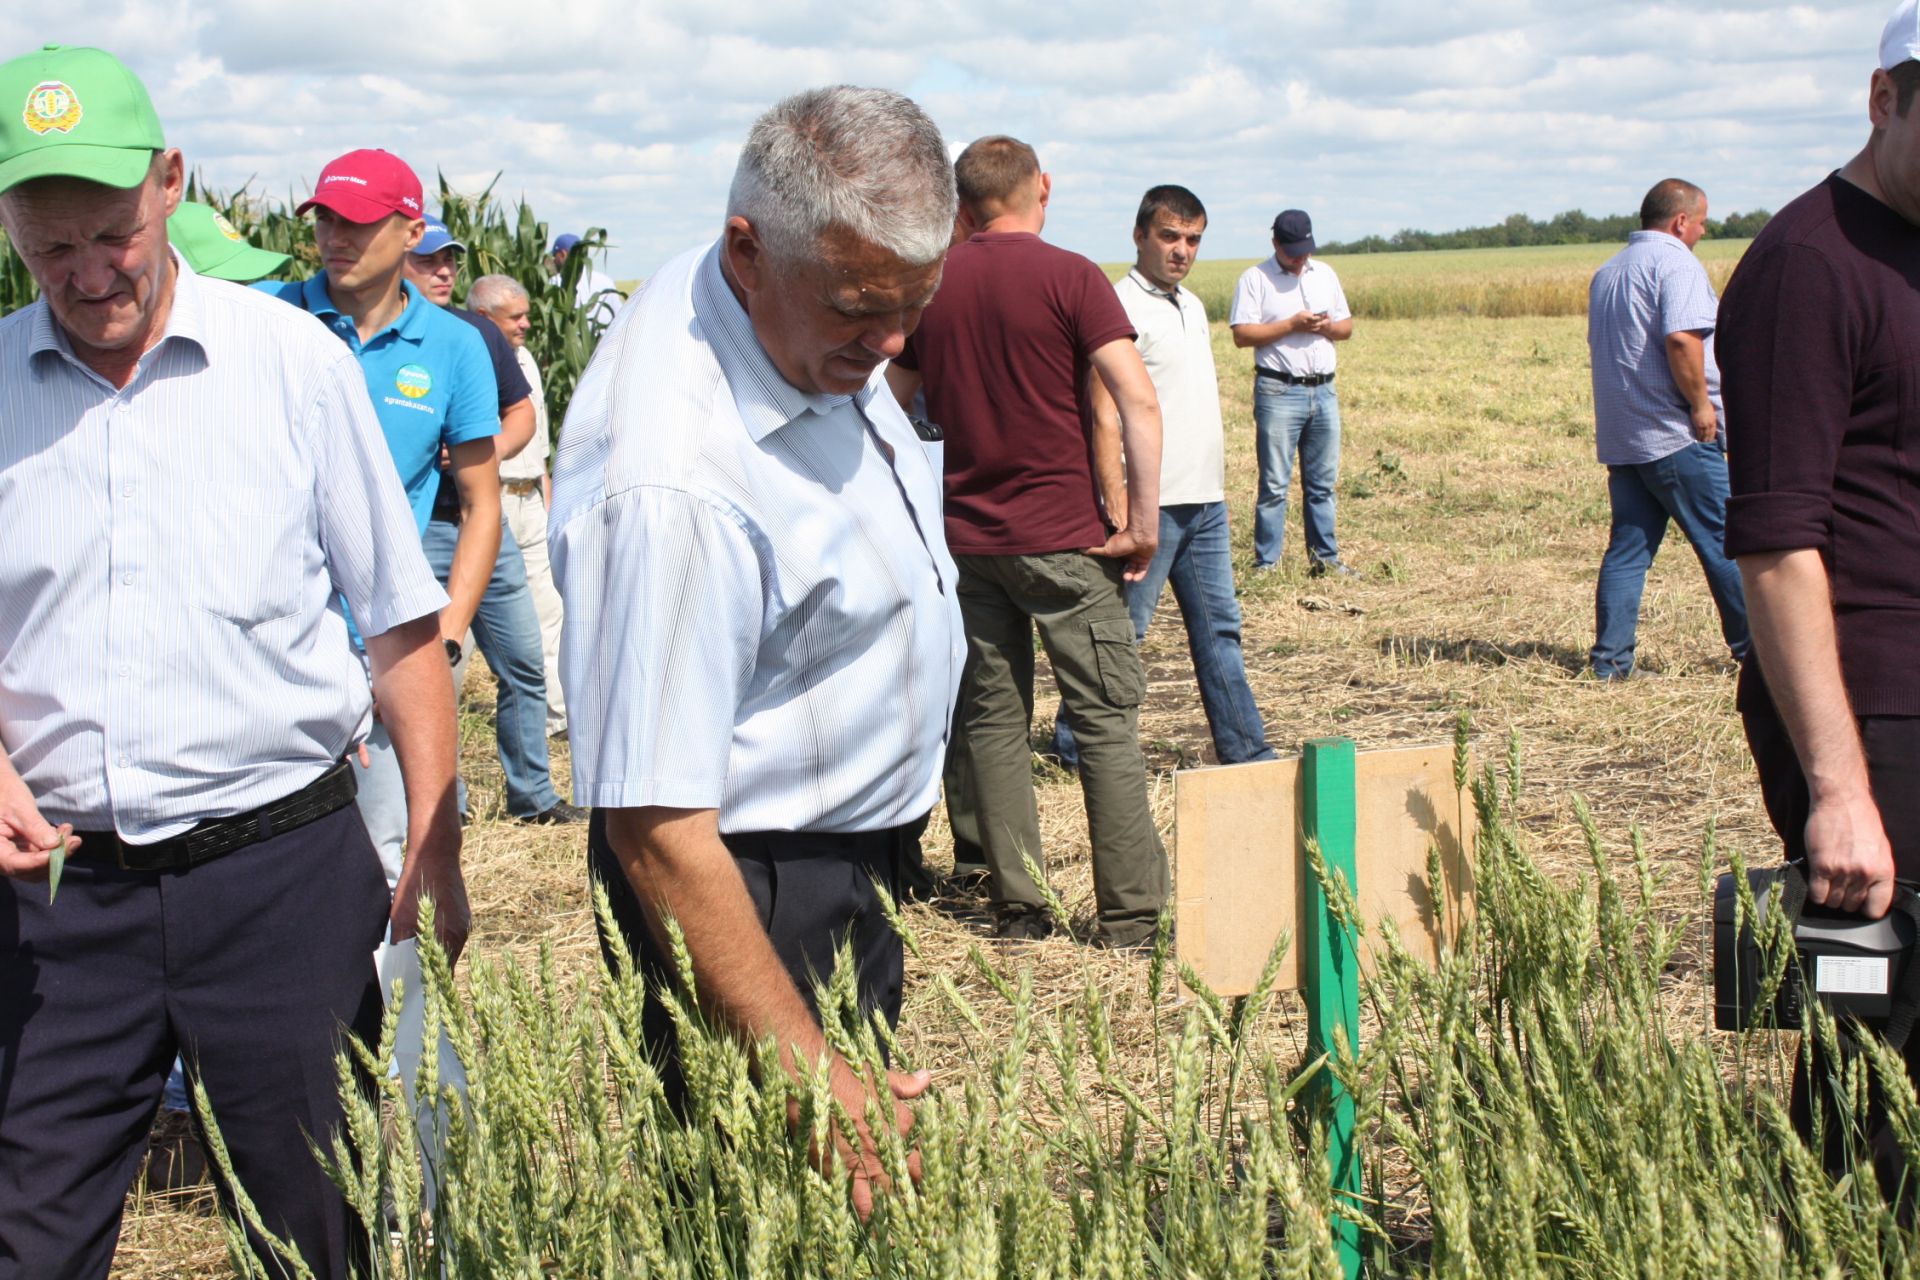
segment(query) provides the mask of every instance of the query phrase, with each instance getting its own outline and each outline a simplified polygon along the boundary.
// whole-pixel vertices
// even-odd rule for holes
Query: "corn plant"
[[[14,251],[4,229],[0,229],[0,317],[33,303],[38,298],[38,287],[19,255]]]
[[[1413,959],[1389,931],[1365,988],[1367,1043],[1301,1062],[1271,1032],[1281,939],[1253,996],[1223,1001],[1186,972],[1187,999],[1175,1001],[1165,923],[1147,966],[1157,1030],[1151,1060],[1123,1055],[1109,1024],[1111,994],[1089,968],[1072,999],[1041,999],[1031,974],[972,953],[983,996],[968,997],[948,973],[931,979],[947,1012],[968,1030],[966,1076],[921,1100],[911,1138],[925,1170],[918,1184],[906,1176],[908,1151],[876,1106],[867,1117],[893,1181],[865,1223],[852,1211],[845,1179],[810,1158],[853,1124],[818,1072],[797,1082],[773,1067],[772,1046],[746,1047],[705,1023],[682,945],[680,983],[649,991],[626,956],[570,991],[545,950],[531,972],[508,959],[475,963],[463,994],[423,920],[428,1044],[444,1027],[470,1082],[463,1105],[424,1056],[415,1090],[444,1108],[445,1151],[424,1163],[400,1082],[386,1075],[394,1029],[339,1060],[348,1131],[318,1155],[370,1230],[374,1276],[1217,1277],[1338,1275],[1331,1228],[1337,1214],[1361,1217],[1369,1276],[1821,1277],[1920,1273],[1920,1248],[1852,1138],[1853,1170],[1835,1180],[1786,1119],[1781,1051],[1762,1033],[1718,1037],[1669,1013],[1675,949],[1694,926],[1655,909],[1659,879],[1638,839],[1618,857],[1579,805],[1593,868],[1568,884],[1546,876],[1513,817],[1521,781],[1512,752],[1504,789],[1490,768],[1467,782],[1478,811],[1476,913],[1433,968]],[[1835,1050],[1837,1125],[1852,1130],[1871,1083],[1886,1092],[1901,1143],[1920,1158],[1920,1111],[1900,1060],[1880,1045],[1841,1055],[1830,1019],[1812,1033]],[[1372,1202],[1359,1212],[1330,1191],[1326,1133],[1304,1084],[1332,1071],[1355,1097]],[[817,995],[835,1049],[874,1074],[900,1045],[882,1021],[861,1019],[846,960]],[[639,1033],[645,1000],[663,1000],[679,1028],[689,1096],[682,1112],[670,1106]],[[262,1274],[231,1227],[235,1266]],[[1700,886],[1720,859],[1708,835]],[[1434,858],[1431,901],[1449,901]]]
[[[552,429],[557,434],[573,392],[604,327],[594,318],[593,309],[576,305],[576,286],[592,254],[606,247],[605,229],[587,228],[554,282],[547,255],[553,228],[537,218],[524,199],[511,210],[492,196],[494,182],[478,195],[463,195],[440,179],[440,215],[455,238],[468,247],[466,267],[456,288],[456,300],[463,300],[472,281],[485,274],[503,274],[517,280],[528,292],[532,325],[526,340],[542,370]]]

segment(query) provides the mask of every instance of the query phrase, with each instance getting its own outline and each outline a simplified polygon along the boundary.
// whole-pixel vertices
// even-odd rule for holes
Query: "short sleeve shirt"
[[[421,533],[427,527],[437,489],[439,448],[499,434],[499,408],[492,364],[481,336],[472,327],[425,300],[411,282],[402,282],[407,304],[393,321],[362,344],[352,317],[341,313],[328,295],[324,272],[304,282],[274,283],[255,286],[315,315],[355,354]]]
[[[879,371],[853,396],[805,394],[784,381],[724,278],[715,244],[671,260],[618,315],[573,394],[556,462],[548,547],[568,620],[561,642],[576,801],[586,806],[717,808],[721,831],[876,831],[923,818],[936,799],[964,652],[954,563],[941,540],[939,476]]]
[[[1224,501],[1223,425],[1210,327],[1205,307],[1191,289],[1162,290],[1135,268],[1113,286],[1137,333],[1136,343],[1160,403],[1163,435],[1159,500],[1163,507]]]
[[[1627,246],[1599,269],[1589,287],[1588,335],[1599,461],[1608,465],[1634,465],[1667,457],[1693,444],[1690,407],[1673,379],[1665,344],[1672,333],[1691,332],[1702,334],[1708,392],[1717,413],[1721,418],[1720,379],[1713,339],[1718,303],[1703,265],[1681,240],[1662,231],[1642,230],[1631,233]]]
[[[1285,269],[1275,256],[1246,269],[1237,284],[1230,313],[1230,325],[1274,323],[1291,317],[1301,311],[1325,311],[1330,321],[1343,321],[1352,315],[1335,270],[1319,259],[1310,257],[1304,270],[1297,275]],[[1337,364],[1334,342],[1321,334],[1290,333],[1255,349],[1255,366],[1300,377],[1335,373]]]
[[[300,790],[337,761],[370,726],[370,689],[337,601],[343,596],[373,635],[439,610],[447,600],[430,571],[359,369],[338,342],[314,319],[237,285],[198,276],[181,266],[163,339],[143,355],[128,386],[115,388],[78,360],[43,300],[0,320],[0,528],[0,742],[48,821],[149,843],[208,820],[246,812]]]
[[[944,431],[947,543],[955,554],[1035,554],[1098,546],[1106,537],[1090,461],[1091,415],[1085,392],[1092,353],[1112,341],[1134,337],[1133,326],[1105,274],[1091,261],[1022,232],[982,232],[951,249],[939,291],[897,362],[922,374],[931,420]]]
[[[528,444],[518,453],[500,463],[500,473],[503,480],[521,481],[538,479],[546,474],[550,448],[550,423],[541,376],[533,353],[523,345],[513,350],[517,365],[530,388],[535,417],[534,433]]]

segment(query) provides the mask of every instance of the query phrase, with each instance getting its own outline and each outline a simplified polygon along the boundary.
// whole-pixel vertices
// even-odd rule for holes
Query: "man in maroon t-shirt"
[[[1920,22],[1909,0],[1888,25],[1866,104],[1873,127],[1867,146],[1838,172],[1782,209],[1753,242],[1725,293],[1716,334],[1731,451],[1725,550],[1739,563],[1750,611],[1754,655],[1742,674],[1739,704],[1770,816],[1792,858],[1806,859],[1809,902],[1879,918],[1888,911],[1896,877],[1920,880],[1920,563],[1920,456],[1911,439],[1920,406],[1920,161]],[[1891,1189],[1905,1164],[1884,1112],[1876,1108],[1867,1128],[1882,1186]],[[1831,1066],[1819,1060],[1795,1080],[1795,1117],[1808,1133],[1816,1099],[1826,1099]],[[1907,1068],[1920,1079],[1920,1043],[1908,1041]],[[1844,1155],[1830,1143],[1830,1165]]]
[[[970,648],[960,696],[958,751],[965,751],[1000,937],[1037,939],[1049,931],[1043,897],[1023,858],[1045,867],[1031,776],[1029,735],[1033,706],[1033,631],[1037,627],[1076,733],[1093,854],[1100,943],[1134,947],[1150,940],[1169,891],[1167,859],[1152,822],[1136,725],[1146,685],[1121,582],[1143,576],[1157,544],[1160,420],[1157,399],[1111,284],[1095,263],[1040,240],[1051,185],[1031,147],[1010,137],[987,137],[970,144],[954,165],[964,221],[976,230],[950,252],[939,292],[888,375],[903,406],[924,389],[929,416],[945,431],[945,534],[960,569],[958,594]],[[1091,460],[1090,371],[1100,377],[1119,405],[1126,458],[1127,528],[1112,532],[1104,521]]]

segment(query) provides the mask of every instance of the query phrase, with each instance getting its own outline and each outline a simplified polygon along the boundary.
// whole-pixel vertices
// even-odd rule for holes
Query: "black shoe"
[[[1141,954],[1149,953],[1154,949],[1157,938],[1157,928],[1149,926],[1143,933],[1130,933],[1123,936],[1123,940],[1117,940],[1103,930],[1095,934],[1090,944],[1099,949],[1122,953]],[[1170,935],[1170,950],[1172,940]]]
[[[1043,910],[1014,909],[1000,912],[994,921],[993,935],[996,940],[1007,942],[1039,941],[1051,936],[1054,930],[1052,920]]]
[[[956,862],[951,872],[940,882],[941,896],[976,896],[986,891],[990,884],[990,873],[986,865]]]
[[[518,821],[528,824],[553,825],[569,825],[587,822],[589,815],[588,811],[560,800],[549,808],[533,815],[519,818]]]
[[[171,1110],[163,1107],[158,1113],[150,1132],[144,1178],[147,1191],[154,1194],[186,1192],[208,1181],[208,1167],[204,1151],[188,1112]]]
[[[1357,579],[1360,575],[1338,558],[1328,560],[1314,560],[1309,563],[1308,574],[1311,579],[1331,575]]]

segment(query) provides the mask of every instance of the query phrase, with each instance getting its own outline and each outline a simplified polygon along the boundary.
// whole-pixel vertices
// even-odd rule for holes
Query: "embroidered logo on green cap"
[[[214,212],[212,219],[215,227],[227,240],[240,243],[248,243],[243,235],[221,214]]]
[[[82,106],[78,96],[68,84],[60,81],[42,81],[29,92],[23,112],[23,121],[28,129],[39,136],[50,132],[69,133],[82,119]]]
[[[417,400],[429,394],[432,388],[432,379],[428,370],[418,364],[408,364],[399,370],[396,377],[396,386],[400,393],[410,399]]]

